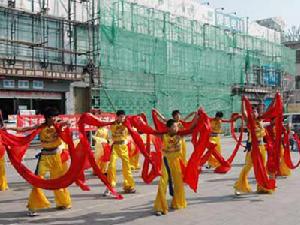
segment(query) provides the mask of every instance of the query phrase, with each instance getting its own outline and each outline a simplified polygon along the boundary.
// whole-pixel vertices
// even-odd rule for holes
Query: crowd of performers
[[[257,193],[264,194],[272,194],[276,189],[276,177],[281,176],[289,176],[292,170],[298,167],[300,163],[294,164],[291,159],[289,141],[291,134],[289,127],[283,124],[283,107],[280,94],[276,94],[275,98],[266,112],[260,112],[244,97],[242,101],[242,113],[233,113],[230,119],[224,120],[222,112],[217,112],[214,118],[210,118],[202,108],[182,119],[179,110],[173,110],[172,119],[167,119],[155,109],[151,110],[154,127],[150,126],[145,114],[126,116],[123,110],[117,110],[115,122],[104,122],[99,119],[99,115],[91,113],[83,113],[78,122],[79,140],[73,140],[68,121],[59,120],[59,112],[52,108],[47,108],[44,113],[45,120],[43,124],[32,127],[18,128],[7,128],[3,123],[0,132],[0,190],[5,191],[8,187],[5,172],[5,152],[13,166],[17,171],[32,187],[27,206],[29,216],[36,216],[38,210],[49,208],[50,204],[42,189],[53,190],[57,209],[69,209],[72,205],[70,194],[67,187],[74,183],[85,191],[91,190],[85,180],[84,170],[92,168],[93,174],[99,178],[106,187],[104,195],[120,199],[124,197],[114,189],[117,183],[116,164],[118,157],[122,162],[123,186],[123,194],[132,194],[136,192],[136,187],[132,172],[142,170],[141,176],[144,182],[148,184],[160,176],[154,206],[155,215],[167,215],[169,208],[167,197],[167,189],[172,197],[171,209],[184,209],[187,205],[185,194],[185,185],[189,186],[193,191],[197,191],[199,177],[204,166],[210,169],[214,169],[215,173],[229,173],[231,165],[239,149],[245,149],[245,163],[233,187],[236,195],[251,192],[251,188],[248,182],[248,175],[253,167],[257,185]],[[33,173],[21,162],[29,146],[35,135],[39,135],[42,149],[37,156],[38,160],[36,169]],[[230,123],[231,133],[236,144],[229,158],[223,159],[221,147],[222,123]],[[91,147],[86,130],[86,125],[99,127],[92,139],[95,143],[95,152]],[[191,136],[191,142],[194,148],[190,158],[187,153],[185,136]],[[239,137],[235,132],[236,120],[240,120]],[[140,166],[140,155],[144,155],[144,163]],[[298,135],[294,134],[295,143],[299,143]],[[17,135],[9,134],[9,130],[17,131]],[[244,129],[248,136],[243,138]],[[49,173],[49,179],[44,178]],[[25,132],[27,135],[18,135]],[[245,145],[243,139],[247,141]]]

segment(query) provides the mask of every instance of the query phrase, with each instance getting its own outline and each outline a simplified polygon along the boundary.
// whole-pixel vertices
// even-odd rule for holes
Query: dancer
[[[55,123],[59,123],[56,118],[59,114],[57,110],[49,107],[45,111],[43,114],[45,119],[45,121],[42,125],[38,125],[33,127],[17,128],[8,128],[5,130],[13,130],[19,132],[24,132],[33,130],[41,128],[40,137],[42,148],[43,148],[40,153],[38,163],[36,169],[36,174],[42,177],[44,177],[49,171],[50,175],[50,179],[54,179],[60,177],[65,173],[65,169],[62,162],[61,157],[61,153],[59,147],[62,143],[61,139],[59,138],[55,127],[54,126]],[[44,209],[50,207],[50,203],[40,188],[33,187],[29,197],[27,206],[28,210],[28,216],[36,216],[38,210]],[[56,206],[57,209],[67,209],[71,208],[71,198],[69,192],[66,187],[54,191]],[[67,122],[59,122],[63,125],[67,125]]]
[[[108,167],[108,180],[113,188],[116,186],[117,179],[116,174],[116,162],[119,157],[122,161],[122,171],[124,180],[123,181],[123,189],[125,193],[136,193],[135,187],[135,183],[132,174],[130,166],[127,143],[128,139],[128,129],[124,124],[126,116],[124,110],[118,110],[116,113],[117,118],[113,125],[111,125],[112,145],[112,152],[110,157],[110,161]],[[104,193],[105,196],[109,195],[109,191],[107,188]]]
[[[220,135],[223,133],[222,128],[222,124],[223,112],[220,111],[215,114],[215,118],[213,118],[210,122],[211,127],[212,131],[210,135],[210,142],[215,143],[216,145],[216,149],[221,155],[221,139]],[[205,168],[209,169],[212,168],[216,168],[220,166],[220,164],[218,160],[217,161],[213,155],[211,155],[208,161],[208,166]]]
[[[181,114],[179,110],[174,110],[172,113],[172,117],[178,124],[179,131],[180,130],[184,129],[182,122],[184,121],[184,122],[188,120],[190,118],[196,114],[197,113],[193,112],[186,116],[185,118],[181,119]],[[187,160],[186,159],[186,142],[184,137],[182,137],[182,142],[181,157],[182,161],[186,164]],[[154,109],[157,114],[159,117],[159,119],[165,123],[168,121],[161,113],[159,113],[157,109]]]
[[[187,205],[185,195],[183,176],[180,163],[182,156],[181,152],[183,143],[183,138],[177,134],[179,130],[178,124],[176,120],[171,119],[167,121],[168,133],[162,136],[163,144],[163,148],[162,150],[163,154],[162,173],[161,177],[159,181],[158,189],[154,205],[154,209],[157,216],[166,215],[168,212],[168,205],[166,195],[168,185],[170,190],[170,195],[173,196],[171,207],[174,209],[181,209],[186,208]]]
[[[236,195],[240,195],[242,193],[248,193],[252,191],[250,186],[248,182],[248,176],[253,166],[251,154],[251,148],[252,150],[251,141],[251,130],[248,130],[249,133],[248,138],[247,147],[247,151],[245,159],[245,164],[239,176],[239,177],[234,186],[235,192]],[[265,146],[263,140],[263,138],[266,134],[261,120],[259,119],[257,110],[253,108],[252,116],[255,120],[256,124],[255,125],[255,134],[258,140],[259,144],[260,154],[261,154],[264,166],[266,166],[266,160],[267,154]],[[270,194],[275,190],[266,189],[264,188],[259,185],[257,185],[257,193],[262,194]],[[248,114],[243,110],[244,116]],[[247,116],[244,117],[247,118]]]

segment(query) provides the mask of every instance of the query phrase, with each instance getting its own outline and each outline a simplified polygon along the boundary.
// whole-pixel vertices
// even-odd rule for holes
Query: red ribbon
[[[255,177],[258,184],[263,187],[267,189],[274,189],[275,187],[275,180],[273,179],[269,179],[267,173],[267,171],[263,163],[262,157],[260,151],[258,141],[256,134],[256,123],[252,115],[252,107],[249,101],[246,97],[245,98],[244,96],[243,101],[245,105],[245,109],[247,113],[248,127],[248,128],[250,132],[252,142],[250,143],[252,144],[251,149],[251,154],[254,170]]]
[[[40,188],[51,190],[66,188],[76,180],[82,169],[86,152],[79,144],[75,150],[70,131],[68,128],[62,131],[61,128],[57,128],[60,137],[68,144],[71,158],[71,163],[68,171],[62,176],[56,179],[52,179],[46,180],[38,176],[33,173],[21,162],[24,155],[30,143],[33,139],[40,131],[42,129],[37,129],[29,135],[25,137],[18,137],[7,133],[6,131],[0,130],[0,134],[7,153],[11,163],[20,175],[28,182],[34,186]]]

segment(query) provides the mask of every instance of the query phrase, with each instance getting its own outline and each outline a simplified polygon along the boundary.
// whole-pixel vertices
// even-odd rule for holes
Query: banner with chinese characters
[[[17,127],[31,127],[33,126],[42,124],[44,121],[44,117],[41,115],[18,115],[17,118]],[[78,130],[77,123],[81,115],[82,114],[76,114],[74,115],[60,115],[58,116],[61,120],[69,122],[71,131],[76,131]],[[97,115],[97,116],[101,121],[106,122],[110,122],[115,120],[115,114],[113,113],[101,113],[101,115]],[[93,131],[97,130],[97,127],[91,126],[86,126],[86,131]]]

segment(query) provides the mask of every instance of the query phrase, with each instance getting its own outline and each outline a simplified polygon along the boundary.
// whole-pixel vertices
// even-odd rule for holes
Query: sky
[[[285,20],[287,24],[287,29],[294,25],[299,26],[300,24],[300,0],[209,0],[201,2],[209,2],[211,6],[216,8],[220,7],[224,7],[227,13],[237,12],[237,15],[242,17],[247,16],[252,20],[262,19],[264,18],[280,16]]]

